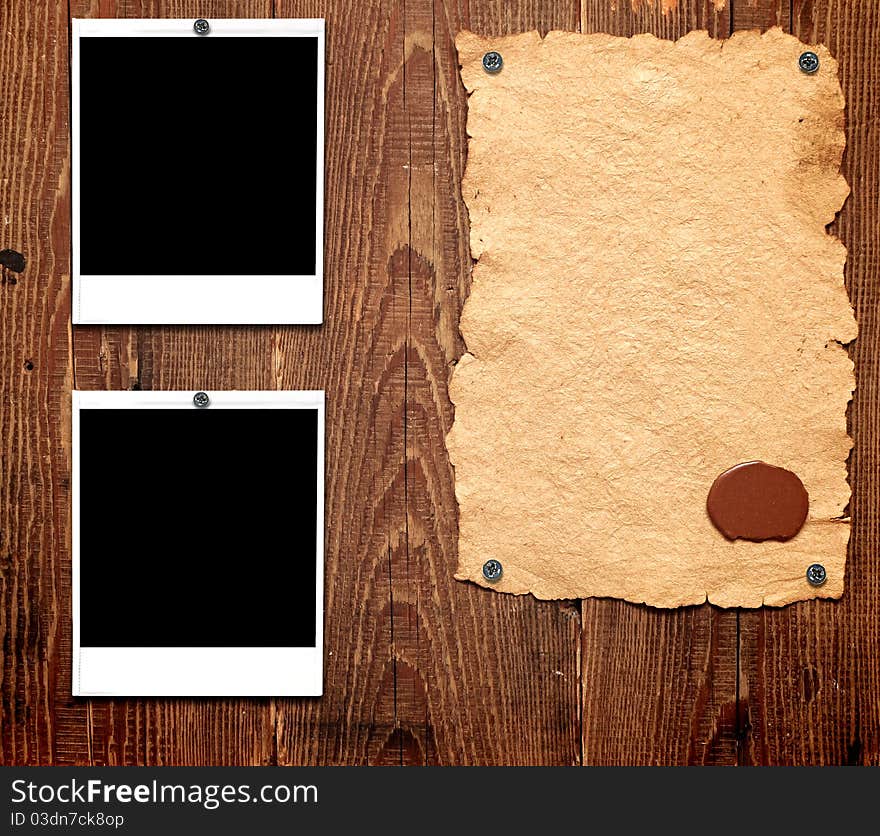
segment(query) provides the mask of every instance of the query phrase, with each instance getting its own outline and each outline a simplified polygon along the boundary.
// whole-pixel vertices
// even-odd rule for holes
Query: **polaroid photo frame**
[[[224,392],[145,391],[99,392],[73,391],[72,417],[72,558],[73,696],[319,696],[323,691],[324,393],[320,391]]]
[[[212,19],[197,26],[193,19],[72,20],[72,318],[74,324],[321,324],[323,316],[324,23],[321,19]]]

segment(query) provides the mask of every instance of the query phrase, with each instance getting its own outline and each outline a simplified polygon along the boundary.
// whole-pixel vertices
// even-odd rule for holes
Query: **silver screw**
[[[825,567],[817,562],[809,566],[806,571],[806,578],[809,583],[814,586],[820,586],[826,582],[827,574]]]
[[[497,581],[502,577],[503,571],[502,565],[498,560],[490,559],[483,564],[482,572],[485,579],[491,582]]]
[[[210,26],[208,21],[204,19],[197,19],[193,25],[194,32],[198,35],[207,35],[210,30]]]
[[[193,404],[198,408],[203,408],[207,407],[210,403],[210,399],[207,393],[203,392],[197,392],[193,398]]]
[[[496,74],[501,71],[503,64],[503,60],[501,54],[496,51],[491,51],[484,54],[482,61],[484,69],[487,73]]]
[[[799,58],[798,63],[800,70],[806,74],[813,74],[817,72],[819,68],[819,59],[817,53],[810,51],[806,51],[801,54]]]

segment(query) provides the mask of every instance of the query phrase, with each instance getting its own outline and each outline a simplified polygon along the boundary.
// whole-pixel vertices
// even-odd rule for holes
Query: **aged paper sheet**
[[[843,101],[832,56],[819,46],[820,70],[809,76],[797,68],[803,44],[777,30],[738,33],[723,43],[697,31],[674,43],[645,35],[629,38],[556,32],[484,39],[465,32],[457,38],[463,81],[469,93],[469,153],[463,192],[470,213],[474,282],[460,322],[467,349],[451,379],[456,421],[448,437],[460,510],[459,577],[506,592],[553,598],[608,596],[665,607],[702,603],[751,607],[842,595],[849,534],[846,411],[855,383],[844,344],[856,338],[856,326],[843,281],[845,247],[825,231],[849,193],[839,167],[844,146]],[[790,469],[802,479],[810,498],[807,522],[788,542],[727,541],[706,514],[707,491],[720,472],[753,458]],[[826,566],[827,583],[813,588],[804,575],[814,561]],[[485,73],[481,57],[490,49],[503,54],[503,70]],[[490,557],[503,563],[503,578],[489,584],[481,570]]]

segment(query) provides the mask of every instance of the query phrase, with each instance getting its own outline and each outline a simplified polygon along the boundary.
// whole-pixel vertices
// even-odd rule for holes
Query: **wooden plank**
[[[104,700],[72,700],[68,690],[58,693],[58,699],[69,712],[81,706],[87,713],[88,727],[69,730],[74,760],[86,759],[93,764],[266,764],[275,762],[275,709],[272,700],[152,700],[130,699]],[[77,327],[74,331],[75,385],[82,389],[278,389],[287,349],[276,329],[249,327]],[[72,17],[168,17],[172,18],[271,17],[271,0],[132,2],[73,0],[70,10]],[[132,530],[149,523],[133,517]],[[57,661],[66,670],[70,665],[66,656]]]
[[[583,601],[583,694],[585,763],[593,765],[667,765],[732,764],[736,762],[740,708],[736,691],[736,614],[705,605],[666,611],[609,600]]]
[[[755,742],[760,736],[760,731],[756,731],[752,723],[752,712],[751,707],[759,698],[759,692],[754,688],[750,691],[748,677],[744,674],[743,645],[742,632],[748,630],[751,622],[749,618],[744,619],[742,611],[736,611],[737,644],[737,737],[739,745],[737,753],[737,763],[746,765],[752,761]],[[731,21],[732,31],[757,29],[763,31],[777,25],[785,31],[791,32],[792,0],[731,0]]]
[[[401,255],[408,229],[407,191],[408,139],[404,111],[404,36],[402,4],[391,1],[354,7],[344,3],[307,4],[283,2],[275,6],[278,18],[310,14],[327,18],[326,215],[325,323],[311,348],[321,384],[328,391],[325,661],[325,695],[319,700],[279,700],[277,724],[279,763],[348,764],[398,763],[400,759],[399,731],[395,721],[397,673],[393,648],[393,606],[390,575],[395,553],[406,551],[405,444],[406,326],[408,295],[405,258]],[[296,381],[296,369],[284,366],[285,386]]]
[[[854,449],[850,461],[852,535],[850,541],[845,594],[839,602],[808,602],[781,609],[744,612],[741,617],[741,690],[748,708],[750,729],[743,752],[745,762],[764,764],[880,764],[880,431],[880,319],[880,121],[876,118],[880,101],[880,10],[874,0],[795,0],[792,30],[807,43],[824,42],[837,58],[842,86],[847,100],[846,120],[847,146],[842,169],[853,191],[832,229],[848,247],[846,281],[860,327],[860,336],[849,352],[856,365],[857,389],[849,414]]]
[[[410,305],[407,338],[407,489],[409,553],[406,564],[392,567],[394,598],[406,608],[395,622],[395,650],[413,670],[416,687],[409,692],[398,689],[398,711],[407,706],[411,734],[416,735],[419,717],[427,718],[424,747],[427,763],[494,763],[569,764],[580,761],[578,665],[579,614],[577,605],[498,595],[451,578],[457,564],[457,520],[453,477],[443,441],[454,417],[447,391],[448,372],[464,350],[458,328],[459,312],[469,290],[471,260],[468,248],[469,226],[459,189],[466,156],[466,94],[460,82],[453,37],[463,28],[495,33],[511,30],[577,28],[577,4],[471,3],[465,11],[428,0],[406,0],[406,42],[413,44],[406,67],[406,106],[410,143],[409,194],[410,215],[409,248]]]
[[[455,581],[456,514],[451,470],[443,441],[453,415],[446,388],[450,364],[459,356],[458,313],[469,283],[466,215],[458,192],[465,151],[465,94],[459,83],[452,35],[465,24],[457,8],[410,0],[356,12],[343,4],[280,3],[277,15],[322,14],[327,17],[331,55],[341,55],[351,43],[365,44],[355,60],[330,64],[328,76],[328,243],[331,267],[328,278],[340,312],[324,325],[325,380],[339,402],[337,426],[345,425],[327,503],[330,510],[326,692],[321,701],[278,703],[279,762],[287,763],[575,763],[579,758],[577,666],[577,608],[494,595]],[[333,354],[342,334],[358,335],[346,354]],[[484,25],[501,25],[479,4],[470,4]],[[522,28],[555,23],[554,16],[518,20]],[[502,17],[510,23],[516,4],[506,4]]]
[[[791,0],[730,0],[732,15],[732,31],[757,29],[763,31],[772,27],[780,27],[785,31],[790,31],[791,23]]]
[[[438,36],[434,42],[439,46],[450,46],[449,42],[443,43],[439,37],[452,40],[459,31],[466,29],[482,35],[493,35],[498,36],[536,30],[544,34],[552,30],[578,31],[579,27],[580,13],[578,0],[517,0],[513,2],[494,0],[479,0],[473,3],[466,0],[439,0],[435,5],[437,10]],[[459,86],[457,66],[456,62],[455,67],[454,90]]]
[[[592,599],[582,602],[583,633],[582,640],[583,732],[584,763],[589,765],[644,764],[670,765],[736,763],[740,712],[736,684],[736,614],[708,606],[667,611],[616,601]],[[717,38],[729,35],[729,7],[716,2],[656,2],[583,0],[581,9],[583,32],[600,31],[622,36],[645,32],[673,40],[693,29],[706,29]]]
[[[14,249],[26,258],[22,273],[0,267],[0,481],[4,498],[0,505],[0,764],[47,764],[83,741],[70,740],[64,707],[56,705],[56,694],[70,686],[68,621],[70,458],[67,444],[70,388],[68,154],[67,119],[67,19],[56,3],[0,1],[0,17],[3,21],[3,45],[0,49],[0,249]]]

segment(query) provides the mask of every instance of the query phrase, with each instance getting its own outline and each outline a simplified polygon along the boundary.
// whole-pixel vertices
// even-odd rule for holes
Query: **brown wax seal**
[[[798,476],[791,471],[759,461],[751,461],[736,465],[719,475],[711,486],[707,499],[708,515],[717,529],[729,540],[742,539],[752,541],[777,540],[789,540],[799,532],[808,514],[809,498],[806,489]]]

